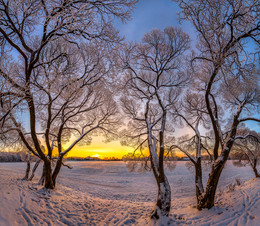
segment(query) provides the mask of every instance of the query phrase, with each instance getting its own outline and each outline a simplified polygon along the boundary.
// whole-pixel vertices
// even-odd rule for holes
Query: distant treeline
[[[69,157],[65,159],[68,161],[122,161],[122,159],[121,158],[111,157],[106,157],[102,159],[97,157],[91,157],[89,156],[84,158],[80,157]]]
[[[139,158],[135,157],[135,158],[127,156],[123,156],[123,158],[110,157],[106,157],[102,159],[97,157],[91,157],[89,156],[84,158],[80,157],[69,157],[65,159],[68,161],[144,161],[148,159],[144,158]],[[0,162],[21,162],[25,161],[26,157],[25,158],[26,154],[25,152],[0,152]],[[186,157],[176,157],[168,159],[168,161],[186,161],[190,160]],[[236,154],[231,153],[229,159],[235,160],[239,159]],[[36,161],[38,159],[34,156],[30,156],[30,160],[32,161]],[[202,159],[205,160],[209,160],[208,156],[202,156]]]
[[[128,154],[122,157],[122,161],[126,161],[124,162],[131,161],[145,161],[149,160],[149,157],[148,156],[144,157],[135,156],[131,153]],[[165,156],[165,161],[189,161],[189,158],[184,156],[180,157],[176,156]],[[203,160],[210,160],[210,157],[207,155],[202,155],[201,158]]]
[[[23,160],[24,153],[20,152],[0,152],[0,162],[22,162]]]

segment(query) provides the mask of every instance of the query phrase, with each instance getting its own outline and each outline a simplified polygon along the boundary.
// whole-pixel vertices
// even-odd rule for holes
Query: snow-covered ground
[[[151,172],[129,173],[123,162],[68,162],[73,166],[72,170],[63,167],[58,179],[56,189],[48,192],[37,185],[41,169],[38,170],[33,182],[18,180],[24,176],[25,163],[0,163],[0,225],[96,225],[144,225],[154,223],[149,220],[149,215],[153,207],[156,197],[156,184]],[[196,203],[193,174],[185,168],[185,162],[178,162],[176,169],[172,172],[166,171],[172,190],[172,205],[170,217],[170,225],[260,225],[260,179],[252,179],[254,176],[250,168],[236,168],[229,161],[223,172],[219,186],[215,207],[209,210],[198,211],[195,207]],[[236,177],[242,181],[241,185],[235,187],[234,191],[228,191],[227,185],[236,183]]]

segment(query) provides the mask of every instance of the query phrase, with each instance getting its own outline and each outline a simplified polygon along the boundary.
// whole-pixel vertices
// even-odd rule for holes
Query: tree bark
[[[231,149],[233,145],[237,131],[237,127],[239,123],[238,118],[242,108],[240,108],[240,110],[236,113],[234,117],[232,126],[226,142],[224,146],[223,147],[221,154],[215,161],[212,166],[212,169],[209,175],[209,177],[207,185],[206,190],[197,207],[200,210],[204,208],[208,208],[209,209],[213,207],[214,206],[215,196],[216,191],[220,176],[227,160]]]
[[[227,160],[231,149],[234,142],[234,139],[237,127],[235,127],[224,148],[221,155],[217,159],[212,166],[212,169],[209,175],[208,181],[205,193],[199,202],[198,206],[197,206],[199,210],[206,208],[210,209],[214,206],[215,196],[216,191],[220,176]]]
[[[200,199],[198,204],[197,206],[198,210],[202,210],[203,208],[207,208],[209,209],[213,207],[214,206],[215,196],[216,191],[219,179],[222,171],[224,167],[226,161],[218,161],[218,160],[213,164],[211,172],[209,175],[208,183],[207,184],[206,191],[202,198]]]
[[[35,174],[35,172],[38,167],[41,160],[40,158],[39,160],[37,160],[33,168],[32,173],[29,179],[30,182],[33,178]]]
[[[44,187],[48,189],[54,189],[55,186],[54,186],[52,178],[52,171],[51,164],[51,160],[49,160],[48,158],[44,160],[44,171],[45,175],[44,180],[45,180]]]
[[[28,180],[29,175],[30,171],[30,151],[28,151],[26,160],[27,164],[26,170],[24,178],[21,179],[23,180]]]
[[[260,174],[259,174],[257,169],[256,168],[252,169],[254,170],[254,173],[256,178],[260,178]]]
[[[203,184],[202,179],[202,172],[201,159],[200,157],[196,160],[198,161],[194,164],[195,168],[195,183],[196,191],[197,205],[198,210],[199,208],[198,209],[200,201],[202,199],[202,195],[204,192]]]
[[[258,171],[256,167],[257,163],[257,159],[254,159],[254,162],[253,167],[252,167],[256,178],[260,178],[260,173],[259,175]]]
[[[160,182],[157,182],[158,188],[158,194],[156,203],[155,208],[152,213],[151,218],[154,219],[158,219],[162,217],[163,216],[167,216],[168,218],[169,214],[171,205],[171,190],[170,185],[165,175],[164,176],[164,180]]]
[[[63,156],[59,156],[55,167],[54,171],[52,175],[52,179],[54,187],[55,187],[56,183],[56,179],[59,173],[62,166],[62,162]]]
[[[157,162],[157,166],[154,162],[154,160],[152,154],[154,154],[154,151],[150,151],[151,155],[151,164],[154,176],[155,176],[157,183],[158,188],[158,192],[156,204],[151,216],[152,219],[158,219],[162,217],[168,217],[169,215],[170,210],[171,206],[171,190],[170,185],[164,171],[164,157],[163,159],[164,153],[164,135],[162,131],[161,130],[159,135],[160,143],[160,147],[159,162]],[[156,149],[156,144],[150,146],[150,148]]]

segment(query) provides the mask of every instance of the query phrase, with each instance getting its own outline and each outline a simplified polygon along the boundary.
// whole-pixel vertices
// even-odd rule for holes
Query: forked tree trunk
[[[227,160],[234,141],[237,126],[232,128],[232,131],[228,140],[226,144],[223,148],[221,155],[216,159],[212,166],[212,169],[209,175],[208,181],[207,185],[206,190],[198,206],[199,211],[200,210],[204,208],[208,208],[209,209],[213,207],[214,205],[216,191],[220,176]]]
[[[213,164],[211,172],[209,175],[209,177],[207,185],[206,190],[203,196],[199,201],[197,208],[200,210],[204,208],[208,208],[209,209],[213,207],[214,206],[215,198],[216,191],[220,176],[223,169],[226,161],[222,161],[224,160],[220,161],[217,161]]]
[[[30,171],[30,151],[28,151],[26,161],[27,165],[25,174],[24,178],[21,179],[23,180],[28,180],[29,175]]]
[[[151,215],[151,219],[158,219],[162,217],[168,217],[170,212],[171,204],[171,190],[170,185],[164,171],[164,153],[165,149],[164,142],[164,135],[166,120],[166,111],[162,104],[160,97],[156,94],[160,105],[163,111],[163,114],[161,120],[161,129],[159,133],[159,154],[157,154],[157,142],[156,138],[152,135],[152,128],[148,120],[149,101],[147,102],[145,115],[147,126],[148,141],[150,156],[151,167],[158,186],[158,192],[156,204],[154,209]]]
[[[54,170],[52,174],[51,163],[52,162],[47,163],[47,167],[49,167],[49,169],[46,168],[46,164],[44,161],[42,175],[38,183],[38,184],[43,185],[44,183],[44,187],[50,189],[54,189],[56,184],[56,180],[62,166],[62,164],[63,156],[59,156]],[[47,174],[48,172],[48,176]]]
[[[212,166],[212,169],[209,175],[206,190],[197,207],[200,210],[204,208],[208,208],[209,209],[213,207],[214,206],[215,198],[216,191],[220,176],[227,160],[231,149],[234,142],[235,133],[236,131],[236,126],[233,130],[231,135],[223,149],[221,154],[215,161]]]
[[[171,206],[171,190],[170,185],[164,171],[164,144],[163,140],[164,138],[163,133],[164,132],[160,131],[160,152],[159,157],[157,162],[154,158],[156,158],[155,152],[156,148],[156,141],[152,146],[152,142],[151,141],[149,145],[151,156],[151,164],[154,176],[156,180],[158,188],[158,192],[156,204],[151,216],[152,219],[158,219],[162,217],[168,217],[169,215],[170,210]]]
[[[59,156],[55,167],[54,171],[52,175],[52,179],[54,187],[55,187],[56,183],[56,180],[62,166],[62,162],[63,156]]]
[[[159,182],[159,181],[157,182],[158,188],[158,192],[156,204],[151,216],[152,219],[158,219],[163,216],[167,216],[168,218],[169,214],[171,205],[171,190],[170,185],[165,175],[163,181]]]
[[[45,159],[44,162],[44,171],[45,175],[44,180],[45,180],[44,187],[48,189],[54,189],[55,186],[54,186],[52,178],[52,174],[51,161],[49,159]]]
[[[213,207],[214,205],[216,191],[220,176],[227,160],[229,155],[230,151],[232,148],[235,138],[237,130],[237,127],[239,123],[238,119],[239,115],[239,114],[234,115],[234,119],[231,130],[227,139],[227,141],[223,147],[221,154],[215,161],[212,166],[212,169],[209,175],[206,190],[197,207],[200,210],[204,208],[208,208],[209,209]]]
[[[30,182],[33,178],[35,174],[35,172],[38,167],[41,160],[40,158],[39,160],[37,160],[32,170],[32,173],[29,179]]]

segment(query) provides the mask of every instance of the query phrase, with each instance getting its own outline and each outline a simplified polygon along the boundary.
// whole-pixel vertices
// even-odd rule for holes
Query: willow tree
[[[179,5],[182,10],[181,15],[182,19],[188,20],[192,23],[196,30],[198,35],[198,53],[193,62],[200,64],[200,69],[197,86],[199,90],[203,93],[204,99],[214,135],[213,156],[214,160],[205,191],[200,197],[198,209],[213,207],[217,185],[221,174],[235,140],[238,127],[241,122],[245,122],[249,120],[260,121],[259,119],[250,116],[247,111],[259,103],[259,86],[257,66],[259,61],[249,45],[255,44],[259,46],[260,40],[260,28],[259,24],[260,16],[260,6],[258,1],[244,0],[223,1],[223,0],[210,1],[196,0],[179,0]],[[229,118],[228,128],[225,132],[225,126],[220,122],[220,107],[224,101],[229,111],[225,111],[225,117]]]
[[[156,204],[151,217],[156,219],[169,215],[171,204],[171,192],[170,185],[164,171],[164,160],[166,152],[166,144],[165,144],[167,124],[167,112],[171,105],[175,103],[180,92],[180,87],[187,83],[187,77],[183,65],[184,54],[189,47],[189,37],[181,29],[169,27],[162,31],[156,29],[144,35],[141,43],[134,45],[127,46],[126,50],[122,58],[124,64],[125,74],[123,82],[123,90],[124,94],[121,99],[123,110],[128,120],[128,125],[124,136],[126,140],[132,142],[132,145],[137,147],[147,146],[149,151],[149,157],[152,171],[157,183],[158,191]]]
[[[88,143],[91,141],[90,135],[97,131],[101,132],[105,135],[111,131],[111,127],[117,122],[114,118],[117,112],[117,108],[111,94],[106,87],[105,82],[105,77],[110,75],[110,68],[106,66],[108,63],[105,59],[105,53],[99,44],[94,44],[82,45],[80,49],[70,45],[70,47],[62,41],[60,43],[57,41],[45,47],[33,72],[30,85],[30,91],[34,101],[35,111],[35,119],[37,123],[37,130],[36,135],[37,139],[41,141],[41,149],[42,153],[48,160],[48,164],[44,163],[44,172],[45,187],[50,188],[54,188],[62,163],[63,157],[78,144],[83,142]],[[31,134],[26,131],[24,120],[19,119],[19,115],[16,110],[22,110],[19,105],[14,105],[10,108],[7,104],[7,100],[11,98],[7,91],[11,84],[3,84],[3,105],[2,109],[6,109],[7,116],[5,118],[4,124],[8,123],[11,127],[11,130],[17,132],[21,139],[29,150],[42,158],[33,143],[28,142],[31,138]],[[13,99],[13,104],[16,101],[25,102],[25,97],[23,93],[19,93],[20,99]],[[51,163],[53,157],[57,157],[57,161],[54,170],[52,170]],[[8,133],[7,127],[3,126],[3,133]],[[9,76],[16,76],[10,72]],[[22,69],[17,68],[17,73]]]
[[[33,141],[33,151],[38,154],[44,162],[46,173],[45,188],[53,188],[53,183],[51,179],[50,161],[50,157],[43,152],[37,132],[37,110],[33,91],[32,82],[39,67],[39,59],[46,46],[58,39],[78,45],[82,41],[92,42],[94,40],[101,40],[107,43],[117,43],[120,39],[117,32],[112,25],[113,19],[116,17],[124,21],[128,20],[136,1],[132,0],[115,1],[111,0],[97,1],[78,1],[70,0],[54,1],[34,0],[30,1],[18,0],[0,0],[0,39],[5,53],[9,53],[10,62],[0,66],[0,70],[2,86],[1,93],[1,101],[4,102],[8,98],[13,98],[16,100],[11,102],[11,111],[7,110],[1,118],[1,122],[5,121],[6,115],[10,114],[17,107],[23,104],[24,110],[30,115],[28,130]],[[56,59],[48,59],[47,63],[52,61]],[[57,56],[58,58],[63,56]]]

